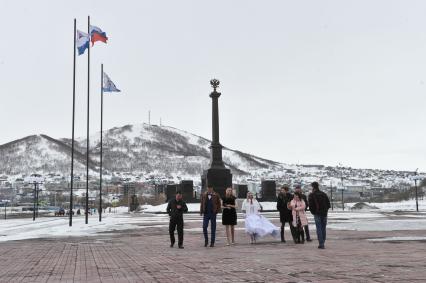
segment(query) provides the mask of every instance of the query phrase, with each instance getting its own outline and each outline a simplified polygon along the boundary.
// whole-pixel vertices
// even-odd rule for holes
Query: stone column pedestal
[[[223,162],[222,155],[222,146],[219,141],[219,113],[218,100],[221,94],[215,90],[219,87],[219,81],[215,79],[211,79],[210,83],[214,90],[210,95],[212,99],[212,142],[210,147],[211,153],[211,157],[210,168],[204,171],[202,178],[202,191],[204,192],[208,186],[212,186],[214,190],[222,196],[224,196],[226,188],[232,187],[232,175],[229,169],[226,168]]]

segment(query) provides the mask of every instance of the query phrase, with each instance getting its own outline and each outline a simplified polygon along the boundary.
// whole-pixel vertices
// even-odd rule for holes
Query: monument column
[[[221,94],[221,93],[216,91],[220,83],[218,79],[213,79],[209,82],[213,88],[213,92],[211,92],[210,96],[212,99],[212,142],[210,147],[211,153],[210,168],[203,173],[202,178],[202,188],[204,192],[208,186],[212,186],[216,192],[223,196],[225,195],[225,191],[227,187],[232,187],[232,175],[229,169],[226,168],[222,159],[222,146],[219,140],[219,113],[218,100]]]
[[[221,94],[222,93],[215,91],[218,87],[220,82],[214,78],[210,82],[214,90],[210,95],[212,99],[212,142],[210,147],[211,149],[211,159],[210,168],[225,168],[222,158],[222,146],[219,141],[219,113],[218,100]]]

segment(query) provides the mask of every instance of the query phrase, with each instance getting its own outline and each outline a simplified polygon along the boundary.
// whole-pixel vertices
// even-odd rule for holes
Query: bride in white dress
[[[255,243],[258,238],[263,237],[267,235],[271,235],[276,238],[280,238],[280,228],[271,223],[268,219],[261,215],[260,214],[261,207],[258,201],[252,197],[253,195],[250,191],[247,195],[247,199],[243,202],[242,206],[242,210],[245,214],[245,227],[246,231],[250,236],[251,244]]]

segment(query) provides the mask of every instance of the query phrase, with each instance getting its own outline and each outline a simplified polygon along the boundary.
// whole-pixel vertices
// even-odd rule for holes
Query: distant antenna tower
[[[150,120],[150,111],[149,109],[148,118],[148,124],[151,125]]]
[[[160,116],[160,128],[162,125],[162,120]]]

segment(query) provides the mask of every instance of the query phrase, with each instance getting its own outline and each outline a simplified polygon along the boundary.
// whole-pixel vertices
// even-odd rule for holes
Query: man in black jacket
[[[281,231],[281,242],[286,242],[285,240],[284,231],[285,223],[288,222],[290,227],[290,230],[293,238],[294,240],[294,228],[292,224],[293,219],[292,217],[292,213],[291,209],[288,209],[287,204],[291,201],[293,197],[289,192],[289,187],[285,185],[283,185],[277,199],[277,209],[280,213]]]
[[[295,192],[299,192],[300,193],[302,198],[305,203],[305,210],[306,212],[309,208],[309,204],[306,196],[303,192],[301,186],[302,185],[296,185],[295,190]],[[309,227],[310,226],[306,225],[303,227],[305,232],[306,238],[307,241],[310,242],[312,241],[310,237]]]
[[[186,203],[182,199],[182,195],[180,191],[177,191],[175,199],[169,201],[167,208],[167,213],[170,215],[169,230],[171,244],[170,247],[174,247],[175,239],[174,232],[177,225],[178,239],[178,247],[183,250],[183,229],[184,225],[183,218],[183,213],[186,213],[188,210]]]
[[[311,184],[312,188],[312,192],[309,196],[309,203],[310,211],[314,216],[319,244],[318,249],[325,249],[326,232],[327,218],[328,211],[330,207],[330,202],[328,196],[323,192],[319,190],[319,186],[318,182],[314,182]]]

